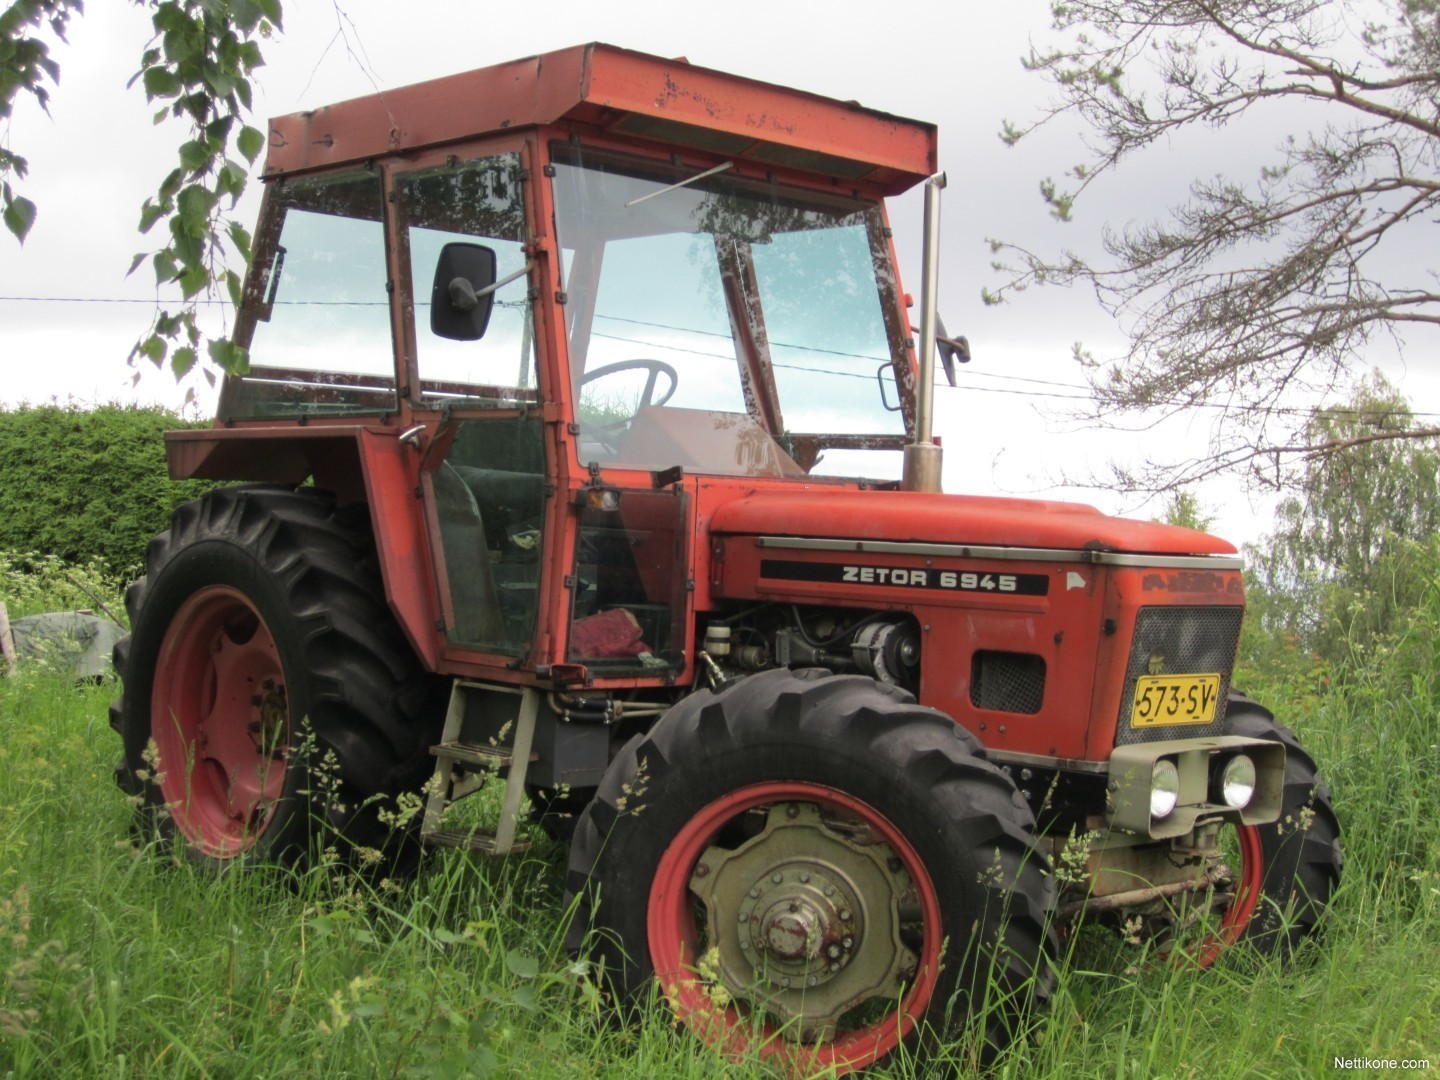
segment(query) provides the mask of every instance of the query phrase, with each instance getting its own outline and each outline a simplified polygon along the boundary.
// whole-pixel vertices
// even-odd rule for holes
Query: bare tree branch
[[[1086,123],[1088,160],[1068,171],[1071,189],[1048,179],[1040,188],[1054,218],[1065,221],[1096,181],[1157,142],[1191,128],[1218,129],[1242,119],[1309,134],[1277,136],[1274,159],[1251,165],[1257,180],[1201,179],[1165,219],[1102,232],[1102,251],[1091,257],[1068,251],[1048,256],[1006,241],[991,241],[1001,282],[983,295],[992,304],[1038,285],[1087,285],[1128,334],[1130,345],[1121,356],[1088,364],[1096,421],[1136,411],[1223,405],[1226,413],[1207,459],[1174,465],[1174,478],[1246,470],[1253,461],[1307,453],[1306,413],[1292,411],[1298,398],[1321,403],[1370,368],[1365,352],[1380,335],[1403,345],[1402,328],[1428,333],[1440,323],[1440,297],[1429,262],[1415,256],[1418,233],[1440,220],[1440,30],[1431,4],[1378,0],[1360,5],[1324,0],[1070,0],[1054,7],[1054,28],[1067,43],[1024,61],[1058,91],[1057,103],[1027,128],[1008,124],[1001,137],[1012,144],[1068,113]]]

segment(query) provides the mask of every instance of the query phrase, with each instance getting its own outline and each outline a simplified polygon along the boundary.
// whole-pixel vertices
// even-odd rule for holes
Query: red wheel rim
[[[660,859],[649,895],[647,925],[650,958],[658,981],[681,1022],[712,1046],[733,1059],[744,1057],[757,1047],[761,1057],[777,1059],[797,1071],[834,1069],[837,1075],[880,1060],[912,1032],[929,1007],[939,973],[942,932],[940,906],[932,880],[913,847],[891,822],[865,802],[830,787],[800,782],[770,782],[742,788],[710,803],[684,825]],[[689,883],[698,861],[724,825],[746,811],[777,802],[813,803],[864,822],[892,848],[914,885],[924,923],[917,971],[900,1004],[877,1022],[838,1034],[831,1042],[804,1046],[785,1039],[768,1019],[758,1026],[733,1005],[718,1006],[694,974],[701,947],[698,918]]]
[[[1205,939],[1192,956],[1185,958],[1203,968],[1212,965],[1225,949],[1237,943],[1250,923],[1259,901],[1264,873],[1264,859],[1259,830],[1257,826],[1240,826],[1236,829],[1240,848],[1241,872],[1233,900],[1224,915],[1217,931]]]
[[[284,788],[290,729],[284,674],[273,636],[253,604],[237,590],[214,585],[190,596],[175,614],[160,648],[151,695],[151,731],[155,746],[154,776],[166,805],[183,838],[208,857],[229,858],[248,850],[265,831]]]

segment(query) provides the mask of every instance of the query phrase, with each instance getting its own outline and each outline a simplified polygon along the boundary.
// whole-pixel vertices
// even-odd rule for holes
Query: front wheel
[[[1235,904],[1226,920],[1225,944],[1242,940],[1263,953],[1288,958],[1303,940],[1315,933],[1339,883],[1343,864],[1339,825],[1329,790],[1313,759],[1290,730],[1277,722],[1269,711],[1244,695],[1231,693],[1226,723],[1227,734],[1277,741],[1285,746],[1286,758],[1282,807],[1279,819],[1271,824],[1236,828],[1240,868]]]
[[[1054,897],[1045,859],[1033,843],[1031,813],[1006,776],[979,757],[974,741],[947,717],[914,704],[909,695],[859,677],[836,677],[820,671],[771,671],[718,693],[698,693],[671,710],[649,734],[626,745],[576,828],[567,885],[579,903],[570,943],[600,959],[622,998],[634,1000],[653,975],[681,1023],[732,1060],[755,1054],[795,1070],[844,1072],[879,1061],[905,1041],[925,1042],[967,1025],[975,1030],[977,1057],[1008,1039],[1018,1013],[1048,992],[1053,943],[1048,924]]]

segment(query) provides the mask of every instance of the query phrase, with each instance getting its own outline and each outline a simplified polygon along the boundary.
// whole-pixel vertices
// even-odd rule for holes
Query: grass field
[[[577,963],[562,948],[563,849],[542,837],[528,854],[493,863],[449,852],[433,855],[414,881],[363,885],[323,867],[297,878],[258,872],[205,875],[130,834],[130,807],[111,779],[119,744],[105,718],[114,685],[79,687],[34,665],[0,681],[0,1075],[23,1077],[361,1077],[365,1076],[680,1077],[768,1075],[762,1066],[723,1064],[670,1024],[664,1004],[656,1001],[637,1027],[616,1025]],[[1332,1075],[1334,1059],[1424,1059],[1440,1074],[1440,645],[1419,637],[1336,691],[1296,677],[1282,684],[1254,672],[1244,685],[1298,731],[1328,774],[1345,831],[1346,873],[1320,943],[1288,971],[1237,952],[1201,974],[1145,964],[1139,951],[1099,928],[1074,938],[1052,1002],[1027,1040],[996,1066],[993,1075],[1026,1078],[1301,1077]],[[884,1076],[949,1075],[963,1069],[963,1051],[921,1070],[900,1059],[877,1073]],[[30,594],[11,611],[42,610],[47,597]]]

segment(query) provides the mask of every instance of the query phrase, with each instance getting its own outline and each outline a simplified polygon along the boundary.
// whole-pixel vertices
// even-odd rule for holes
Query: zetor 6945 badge
[[[1204,965],[1232,945],[1288,951],[1315,928],[1340,877],[1339,831],[1326,787],[1294,735],[1230,684],[1244,604],[1239,560],[1229,543],[1197,531],[1112,518],[1082,505],[941,494],[930,407],[937,355],[950,377],[969,347],[936,328],[939,175],[934,127],[855,105],[602,45],[586,45],[276,119],[270,126],[263,206],[234,337],[251,366],[224,381],[215,427],[167,437],[172,475],[233,482],[178,510],[128,597],[133,633],[116,651],[125,686],[111,718],[124,743],[118,775],[142,818],[199,863],[304,862],[324,845],[403,867],[429,843],[503,856],[546,832],[568,844],[573,939],[620,1001],[659,985],[679,1021],[723,1055],[763,1054],[795,1072],[854,1069],[949,1035],[1001,1045],[1052,983],[1057,929],[1081,917],[1119,921],[1172,961]],[[926,196],[925,274],[917,316],[900,284],[885,199],[920,184]],[[490,780],[504,788],[490,832],[457,828],[449,805]],[[329,759],[331,783],[310,778]]]

